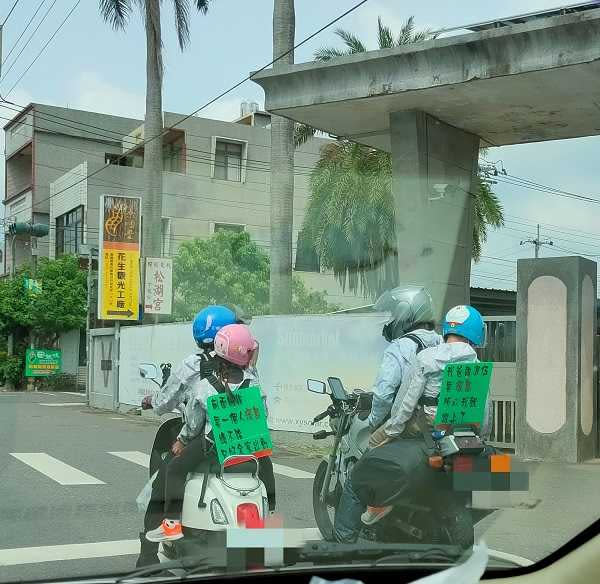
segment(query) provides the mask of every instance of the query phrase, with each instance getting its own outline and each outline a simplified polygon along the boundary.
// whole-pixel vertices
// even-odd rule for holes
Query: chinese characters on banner
[[[436,416],[434,422],[434,427],[442,427],[450,425],[466,425],[473,424],[482,425],[485,412],[485,405],[487,400],[493,368],[493,362],[474,362],[449,364],[445,366],[438,402]]]
[[[146,258],[145,281],[144,308],[144,313],[170,315],[172,311],[172,259],[156,258]]]
[[[121,196],[103,195],[101,199],[100,230],[100,260],[98,318],[105,320],[138,320],[139,314],[140,279],[140,242],[141,220],[141,198]]]
[[[53,375],[61,372],[62,360],[61,350],[49,349],[32,349],[30,348],[26,350],[25,369],[25,377],[40,377]]]
[[[212,427],[212,431],[219,462],[222,464],[227,457],[252,454],[258,458],[272,455],[272,443],[267,425],[267,419],[262,396],[258,386],[233,391],[233,401],[224,393],[210,397],[207,402],[207,413]]]

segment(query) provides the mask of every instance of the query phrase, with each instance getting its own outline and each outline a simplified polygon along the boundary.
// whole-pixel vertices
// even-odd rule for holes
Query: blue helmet
[[[485,341],[485,325],[482,317],[478,310],[471,306],[465,305],[459,305],[449,310],[444,319],[442,327],[442,334],[445,339],[447,335],[452,334],[463,337],[469,341],[473,346],[482,346]]]
[[[212,305],[205,308],[198,313],[194,319],[193,324],[193,336],[197,344],[200,345],[213,343],[216,333],[225,326],[236,323],[237,319],[235,313],[227,307],[216,305]]]

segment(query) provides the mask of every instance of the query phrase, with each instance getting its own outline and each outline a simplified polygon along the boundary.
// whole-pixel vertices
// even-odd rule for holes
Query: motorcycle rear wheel
[[[329,541],[333,540],[333,528],[335,512],[338,505],[342,490],[342,486],[332,479],[330,486],[330,492],[325,502],[320,500],[320,495],[327,471],[327,461],[322,461],[317,469],[313,484],[313,507],[316,524],[323,538]],[[332,483],[335,489],[331,490]]]

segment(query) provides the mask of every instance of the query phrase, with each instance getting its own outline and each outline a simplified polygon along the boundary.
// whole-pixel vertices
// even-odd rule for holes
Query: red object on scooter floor
[[[252,528],[264,528],[264,521],[260,516],[259,508],[254,503],[243,503],[237,506],[237,523],[239,527]]]

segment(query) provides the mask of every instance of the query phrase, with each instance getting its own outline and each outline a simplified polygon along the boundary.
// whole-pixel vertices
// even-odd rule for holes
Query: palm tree
[[[271,188],[270,229],[270,308],[271,314],[281,314],[290,313],[292,306],[292,243],[293,221],[294,171],[294,122],[273,114],[271,118]],[[294,0],[275,0],[273,16],[273,60],[284,56],[273,64],[274,69],[294,63],[295,14]]]
[[[163,71],[161,23],[161,0],[99,0],[100,11],[105,21],[116,29],[125,30],[136,4],[144,20],[146,32],[146,72],[147,76],[146,99],[146,109],[144,125],[144,194],[143,252],[145,256],[158,257],[162,256],[162,235],[161,231],[162,209],[162,171],[163,167],[162,136],[163,129],[162,106],[162,87]],[[176,30],[180,49],[186,48],[190,41],[189,22],[190,4],[189,0],[173,0]],[[193,0],[197,10],[204,14],[208,11],[210,0]]]
[[[342,288],[374,298],[383,290],[397,285],[400,275],[398,270],[395,228],[395,213],[393,201],[391,156],[387,153],[343,139],[339,139],[322,148],[320,159],[311,174],[310,183],[311,194],[303,227],[305,241],[315,249],[324,268],[331,269]],[[472,259],[479,261],[489,227],[498,228],[504,224],[502,205],[480,172],[473,196],[472,214],[473,230]],[[378,43],[381,50],[434,38],[435,34],[428,31],[414,31],[414,17],[410,17],[396,37],[378,18]],[[325,61],[341,56],[366,51],[366,47],[361,40],[348,31],[337,29],[336,33],[344,42],[345,48],[320,48],[315,55],[316,60]],[[294,136],[295,144],[299,146],[314,136],[317,130],[308,126],[296,124]]]

